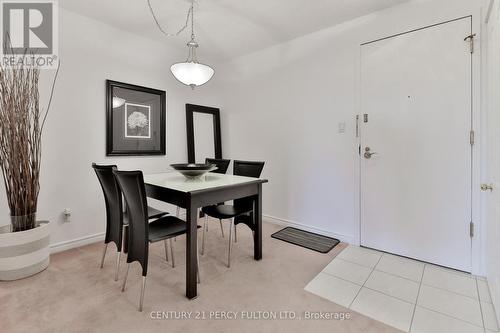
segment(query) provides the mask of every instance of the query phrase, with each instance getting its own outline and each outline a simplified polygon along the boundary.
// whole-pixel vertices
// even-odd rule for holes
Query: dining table
[[[147,196],[185,209],[186,215],[185,219],[187,224],[186,243],[186,297],[191,300],[197,297],[197,249],[198,210],[203,207],[247,197],[253,199],[253,229],[254,251],[254,260],[262,260],[262,184],[267,183],[267,179],[256,178],[224,174],[208,173],[197,179],[188,179],[176,171],[145,175],[144,179]]]

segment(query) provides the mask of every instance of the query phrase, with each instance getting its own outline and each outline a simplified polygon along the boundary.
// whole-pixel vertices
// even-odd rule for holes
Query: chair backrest
[[[265,162],[253,161],[247,161],[235,160],[233,166],[233,174],[236,175],[250,177],[259,178],[262,172]],[[250,210],[253,208],[253,199],[249,198],[238,199],[234,200],[234,205],[237,207],[244,207]]]
[[[116,244],[118,251],[121,251],[122,245],[123,212],[122,195],[112,171],[118,168],[114,165],[98,165],[93,162],[92,166],[97,176],[103,192],[105,201],[106,211],[106,222],[105,243],[108,243],[112,241]]]
[[[224,174],[226,173],[229,166],[231,160],[227,159],[222,159],[206,158],[205,161],[205,163],[209,164],[213,164],[217,166],[217,170],[212,171],[213,173],[217,173]]]
[[[129,233],[128,241],[127,264],[137,260],[141,265],[143,269],[143,276],[146,276],[148,263],[149,237],[148,212],[147,200],[143,175],[141,171],[120,171],[114,170],[113,173],[122,192],[128,209]]]
[[[233,170],[233,174],[236,175],[259,178],[262,172],[265,162],[251,161],[246,161],[236,160],[234,161]]]

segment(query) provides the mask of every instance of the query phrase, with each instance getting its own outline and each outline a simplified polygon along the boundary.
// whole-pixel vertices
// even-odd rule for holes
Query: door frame
[[[480,20],[474,20],[474,16],[471,14],[411,29],[367,41],[363,41],[359,43],[359,57],[356,66],[357,88],[356,113],[353,117],[358,117],[361,124],[362,110],[361,72],[362,64],[362,49],[363,45],[396,37],[441,25],[463,19],[470,19],[471,23],[471,32],[476,33],[475,44],[475,50],[471,57],[471,102],[471,127],[475,134],[475,142],[472,148],[471,165],[472,172],[471,179],[471,214],[474,225],[474,236],[471,240],[471,273],[477,275],[484,275],[484,263],[481,259],[482,247],[481,198],[480,188],[481,166],[481,140],[482,134],[480,125],[481,123],[481,78],[480,74],[481,66],[482,45],[479,41],[481,40],[481,27]],[[356,241],[356,245],[361,246],[361,154],[358,153],[361,142],[361,133],[362,127],[356,124],[355,140],[356,144],[355,148],[357,153],[355,163],[355,172],[356,184],[355,195],[356,207],[354,216],[356,217],[354,236]]]

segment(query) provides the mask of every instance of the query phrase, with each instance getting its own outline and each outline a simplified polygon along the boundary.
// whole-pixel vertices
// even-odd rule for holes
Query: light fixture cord
[[[191,5],[190,9],[191,17],[191,40],[188,44],[189,52],[186,62],[191,62],[198,63],[196,52],[196,47],[197,49],[198,45],[195,40],[194,25],[194,0],[191,0]]]
[[[195,37],[194,32],[194,0],[192,0],[191,3],[190,11],[191,13],[191,38],[194,42]]]
[[[191,27],[192,37],[194,36],[193,29],[193,22],[194,0],[192,0],[191,6],[187,14],[186,20],[184,25],[178,32],[174,34],[166,32],[161,26],[155,14],[151,4],[150,0],[147,0],[148,6],[151,14],[155,22],[155,23],[161,32],[168,37],[173,37],[177,36],[181,33],[188,27],[189,19],[191,16]]]

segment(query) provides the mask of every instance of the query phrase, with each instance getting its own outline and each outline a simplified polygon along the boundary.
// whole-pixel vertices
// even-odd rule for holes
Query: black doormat
[[[337,239],[333,238],[309,232],[295,228],[291,227],[287,227],[271,235],[271,237],[293,244],[313,250],[322,253],[327,253],[337,245],[341,242]]]

